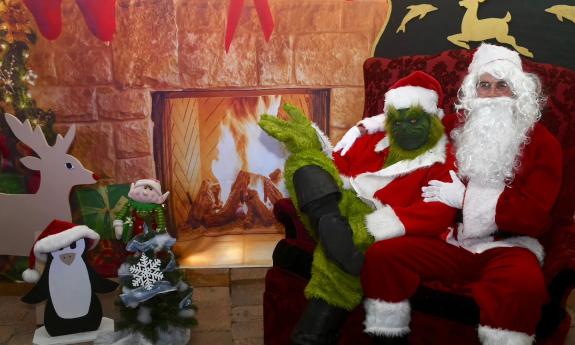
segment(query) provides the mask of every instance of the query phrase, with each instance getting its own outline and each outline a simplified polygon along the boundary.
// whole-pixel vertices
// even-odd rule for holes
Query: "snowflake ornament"
[[[163,279],[163,274],[160,269],[160,265],[161,263],[160,259],[151,259],[147,257],[143,252],[138,263],[129,267],[129,271],[133,274],[134,278],[132,281],[133,287],[143,286],[147,290],[151,290],[154,283]]]

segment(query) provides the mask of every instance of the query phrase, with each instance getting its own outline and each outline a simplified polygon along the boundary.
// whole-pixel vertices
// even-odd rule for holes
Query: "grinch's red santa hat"
[[[482,43],[476,50],[473,55],[473,59],[468,68],[468,72],[472,74],[485,72],[484,69],[490,66],[499,66],[503,68],[516,68],[523,72],[521,59],[518,52],[504,47],[485,43]]]
[[[43,261],[47,261],[47,254],[68,246],[78,240],[86,237],[91,242],[89,249],[93,249],[99,241],[100,237],[95,231],[84,225],[80,225],[58,220],[53,220],[47,227],[38,237],[29,255],[29,265],[22,275],[24,281],[34,283],[40,278],[39,272],[35,270],[35,264],[36,260]]]
[[[443,101],[443,92],[440,84],[433,76],[421,71],[416,71],[399,80],[391,86],[385,95],[385,99],[384,112],[391,106],[397,109],[404,109],[419,105],[427,112],[436,115],[441,118],[443,117],[443,111],[439,106]]]
[[[155,179],[141,179],[133,183],[134,187],[144,186],[148,185],[149,186],[160,195],[162,194],[161,187],[161,185],[159,181]]]

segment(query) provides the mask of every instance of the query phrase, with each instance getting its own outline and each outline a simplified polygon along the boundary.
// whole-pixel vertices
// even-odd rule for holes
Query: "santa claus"
[[[541,314],[541,308],[548,298],[540,265],[544,258],[543,248],[537,239],[549,228],[551,209],[560,189],[562,157],[559,143],[539,122],[543,101],[537,76],[523,72],[520,56],[515,52],[499,46],[483,44],[476,51],[460,90],[460,98],[456,107],[459,115],[447,115],[444,123],[454,123],[456,128],[451,132],[459,171],[450,182],[434,180],[422,189],[423,201],[430,203],[441,203],[462,210],[463,220],[442,239],[404,236],[378,242],[368,249],[362,273],[362,286],[366,295],[365,306],[366,312],[365,331],[378,337],[379,342],[389,344],[404,344],[409,331],[410,313],[409,299],[423,280],[458,280],[470,284],[472,294],[480,309],[479,340],[486,345],[496,344],[525,345],[533,343],[536,326]],[[359,135],[358,130],[351,130],[337,148],[348,149]],[[377,118],[367,121],[368,130],[374,132],[385,130]]]

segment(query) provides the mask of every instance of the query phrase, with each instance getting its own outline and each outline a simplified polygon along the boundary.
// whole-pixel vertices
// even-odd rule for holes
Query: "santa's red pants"
[[[404,236],[375,243],[367,251],[361,277],[365,298],[394,303],[405,301],[410,298],[422,282],[435,280],[461,282],[469,282],[472,294],[480,309],[480,325],[533,335],[540,316],[542,305],[546,302],[548,297],[541,268],[534,254],[523,248],[513,247],[491,249],[479,254],[473,253],[446,243],[439,239]]]

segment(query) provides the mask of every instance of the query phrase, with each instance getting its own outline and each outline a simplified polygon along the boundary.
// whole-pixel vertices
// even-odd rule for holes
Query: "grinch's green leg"
[[[349,204],[350,193],[341,193],[341,181],[338,174],[334,176],[327,171],[331,170],[333,174],[336,166],[329,160],[322,163],[321,167],[316,164],[303,164],[286,176],[289,180],[290,189],[296,194],[292,196],[301,211],[306,216],[308,225],[319,240],[312,267],[312,278],[306,292],[309,302],[292,335],[293,344],[332,344],[336,342],[340,328],[348,313],[361,300],[361,290],[358,277],[363,263],[363,253],[355,243],[353,230],[340,209],[340,201]],[[352,298],[353,302],[339,303],[338,295],[344,295],[343,299]],[[304,156],[298,163],[309,161]]]

